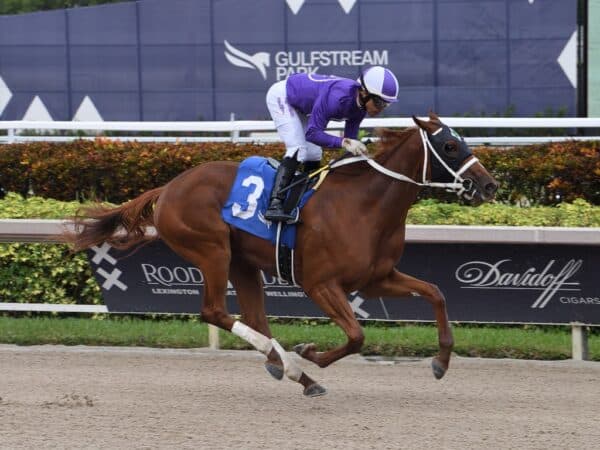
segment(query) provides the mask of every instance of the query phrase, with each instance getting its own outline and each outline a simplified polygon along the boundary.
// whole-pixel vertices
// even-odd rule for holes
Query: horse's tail
[[[62,235],[64,242],[71,244],[74,251],[82,250],[105,242],[116,248],[127,249],[143,242],[147,242],[157,239],[158,235],[147,236],[145,227],[154,225],[153,213],[155,204],[164,187],[159,187],[144,193],[132,200],[116,208],[110,208],[102,206],[98,206],[82,209],[72,220],[73,229],[65,231]]]

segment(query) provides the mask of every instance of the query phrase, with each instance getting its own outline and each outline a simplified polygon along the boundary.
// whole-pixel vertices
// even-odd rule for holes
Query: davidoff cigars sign
[[[540,272],[536,267],[529,267],[523,273],[513,272],[509,265],[512,261],[508,259],[503,259],[492,264],[484,261],[471,261],[463,264],[456,270],[456,278],[464,287],[476,289],[523,290],[542,291],[530,308],[544,308],[557,292],[581,292],[581,284],[573,279],[581,268],[584,260],[570,260],[560,267],[556,264],[556,259],[550,260]]]
[[[600,250],[597,246],[566,245],[464,244],[409,244],[399,266],[402,271],[437,284],[445,295],[450,320],[467,322],[538,323],[569,323],[573,321],[600,324]],[[386,302],[390,315],[404,314],[416,318],[428,313],[422,308],[410,305],[403,312],[393,304]]]
[[[401,271],[438,285],[446,297],[450,320],[464,322],[531,323],[558,323],[567,324],[574,321],[600,325],[600,253],[598,247],[579,245],[430,244],[408,243],[398,267]],[[201,306],[204,284],[203,274],[196,268],[174,254],[160,241],[143,248],[129,256],[108,246],[97,247],[90,251],[90,260],[110,312],[131,312],[199,313]],[[352,292],[348,298],[351,307],[359,319],[426,321],[434,321],[433,310],[427,302],[417,297],[405,298],[364,298],[360,292]],[[296,317],[322,317],[323,313],[300,289],[263,273],[266,311],[269,315]],[[233,313],[238,313],[235,288],[230,282],[226,292],[228,310]]]

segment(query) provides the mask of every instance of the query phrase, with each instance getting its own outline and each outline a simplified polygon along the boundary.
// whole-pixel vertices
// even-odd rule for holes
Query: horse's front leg
[[[436,285],[420,280],[400,272],[394,269],[387,277],[360,290],[360,292],[369,297],[389,297],[420,296],[426,299],[433,307],[437,324],[440,350],[438,357],[434,358],[432,362],[432,367],[434,375],[437,379],[441,379],[444,375],[448,368],[452,350],[454,343],[452,333],[447,314],[445,297]]]
[[[263,286],[262,278],[259,269],[239,258],[233,258],[230,267],[229,276],[237,292],[237,299],[240,306],[242,321],[235,321],[230,331],[245,340],[266,356],[265,368],[276,379],[282,379],[284,374],[290,379],[299,383],[304,387],[304,394],[312,397],[326,394],[326,390],[301,370],[280,345],[271,335],[264,307]]]
[[[323,368],[340,359],[349,354],[360,352],[364,339],[363,331],[356,319],[345,294],[339,285],[332,284],[330,285],[323,285],[313,288],[307,292],[309,296],[336,324],[340,326],[345,333],[348,339],[346,344],[331,350],[323,352],[318,352],[315,344],[300,344],[294,347],[294,350],[303,357],[313,362]]]

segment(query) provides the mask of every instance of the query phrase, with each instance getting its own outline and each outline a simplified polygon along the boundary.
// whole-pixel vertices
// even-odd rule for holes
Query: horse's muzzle
[[[499,187],[498,183],[493,183],[491,182],[486,184],[484,188],[484,192],[487,198],[491,200],[492,199],[493,199]]]
[[[472,205],[477,206],[485,202],[489,202],[493,199],[498,188],[497,184],[492,182],[486,183],[484,187],[480,186],[477,182],[470,178],[465,178],[463,182],[463,187],[465,190],[461,196]]]

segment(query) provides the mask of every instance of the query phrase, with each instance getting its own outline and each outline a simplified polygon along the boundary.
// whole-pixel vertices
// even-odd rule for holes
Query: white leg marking
[[[235,321],[233,326],[231,330],[233,334],[238,336],[254,346],[257,350],[266,355],[268,355],[273,348],[271,340],[265,336],[261,334],[239,321]]]
[[[303,373],[302,369],[297,365],[295,363],[288,355],[278,342],[273,338],[271,341],[273,346],[280,356],[284,366],[284,373],[292,380],[298,382]]]

